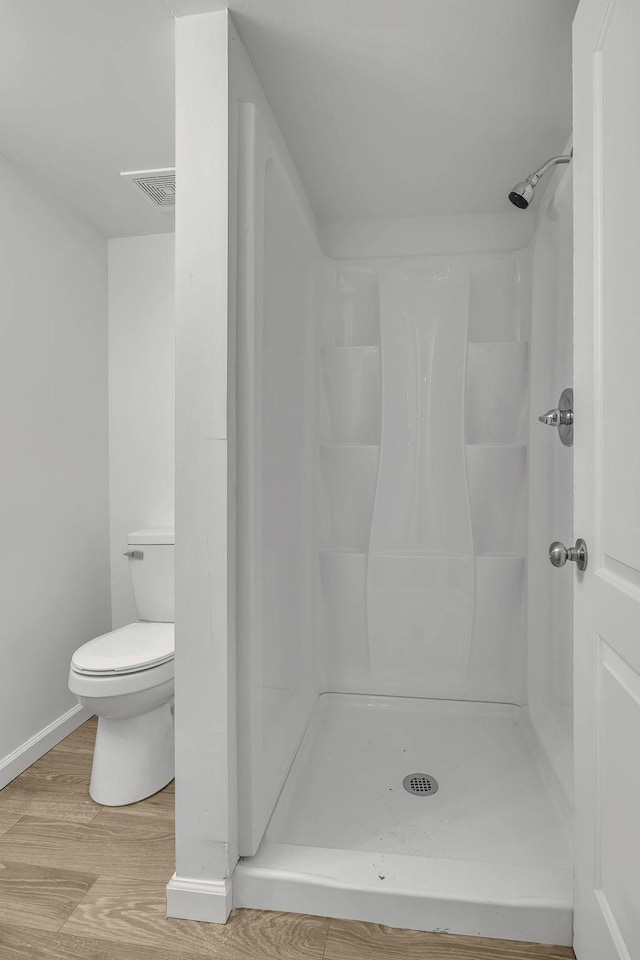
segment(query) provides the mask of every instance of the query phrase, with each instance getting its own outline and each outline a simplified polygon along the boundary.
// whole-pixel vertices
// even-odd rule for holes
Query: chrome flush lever
[[[546,425],[557,427],[561,442],[566,446],[571,446],[573,443],[573,425],[574,421],[573,402],[573,392],[572,388],[566,388],[561,394],[557,408],[549,410],[544,414],[538,417],[539,421]]]
[[[141,560],[144,558],[144,553],[140,550],[129,550],[122,555],[130,559]]]

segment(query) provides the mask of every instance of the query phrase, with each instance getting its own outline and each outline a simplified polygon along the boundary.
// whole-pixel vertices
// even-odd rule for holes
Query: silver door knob
[[[576,563],[578,570],[583,571],[586,569],[588,561],[588,555],[586,543],[583,539],[579,538],[576,542],[575,546],[567,548],[564,544],[558,541],[553,542],[549,548],[549,559],[552,565],[556,567],[563,567],[568,560]]]

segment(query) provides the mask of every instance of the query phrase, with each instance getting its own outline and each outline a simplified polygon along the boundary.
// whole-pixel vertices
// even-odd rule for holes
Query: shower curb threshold
[[[394,927],[571,946],[572,941],[573,881],[572,870],[555,867],[541,867],[342,850],[271,842],[266,837],[255,856],[239,862],[233,875],[233,906],[284,911],[366,921]]]

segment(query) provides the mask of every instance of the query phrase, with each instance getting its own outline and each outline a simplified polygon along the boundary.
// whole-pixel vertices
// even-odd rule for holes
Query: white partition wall
[[[176,242],[176,642],[175,671],[176,759],[176,872],[168,886],[168,913],[173,916],[223,922],[231,909],[229,878],[237,859],[234,582],[235,564],[233,415],[228,418],[229,283],[228,274],[228,13],[223,12],[179,18],[176,28],[176,155],[177,177]]]

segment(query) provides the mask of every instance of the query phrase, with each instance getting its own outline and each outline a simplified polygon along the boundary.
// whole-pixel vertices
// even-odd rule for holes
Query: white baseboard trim
[[[9,754],[0,761],[0,790],[4,787],[93,715],[81,704],[77,704],[55,720]]]
[[[196,880],[178,877],[174,874],[167,886],[167,913],[168,917],[222,924],[226,923],[232,908],[232,885],[229,877],[219,881],[209,880]]]

